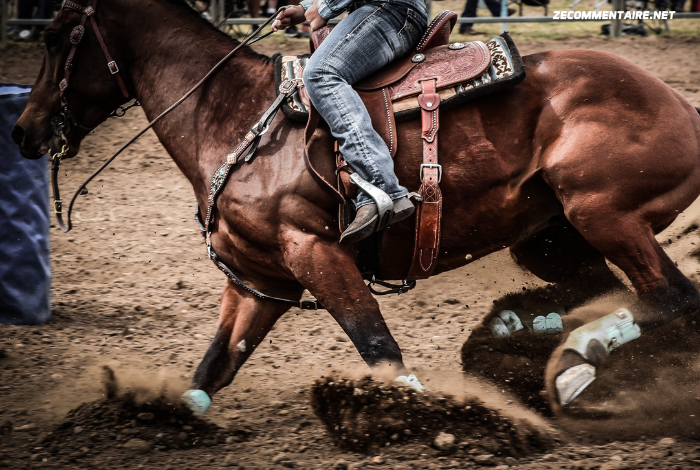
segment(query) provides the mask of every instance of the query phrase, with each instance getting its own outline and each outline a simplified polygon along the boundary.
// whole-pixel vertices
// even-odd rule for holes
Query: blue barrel
[[[50,296],[51,274],[49,232],[50,224],[48,202],[48,185],[47,156],[37,160],[28,160],[20,156],[17,145],[11,140],[11,130],[26,106],[31,89],[30,85],[0,84],[0,323],[34,325],[46,322],[50,317]]]

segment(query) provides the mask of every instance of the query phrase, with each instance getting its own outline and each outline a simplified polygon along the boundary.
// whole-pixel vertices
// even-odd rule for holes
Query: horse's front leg
[[[339,244],[335,241],[325,240],[313,235],[299,234],[290,242],[290,249],[286,250],[287,264],[297,279],[321,304],[333,317],[348,336],[365,362],[371,367],[388,366],[397,374],[396,380],[423,392],[423,387],[414,375],[409,374],[403,362],[401,350],[389,330],[381,314],[378,304],[365,284],[355,264],[350,248]]]
[[[190,389],[184,394],[183,398],[190,408],[198,414],[204,413],[211,404],[211,396],[231,383],[237,372],[270,330],[275,323],[290,307],[286,305],[260,299],[242,290],[229,281],[224,290],[222,296],[218,329],[214,338],[194,375]]]

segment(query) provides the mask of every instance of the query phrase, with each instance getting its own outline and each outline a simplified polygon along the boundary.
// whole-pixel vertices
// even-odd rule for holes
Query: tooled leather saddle
[[[423,162],[419,169],[421,182],[416,213],[416,231],[413,259],[406,280],[427,279],[436,267],[439,249],[442,206],[442,196],[439,185],[442,178],[442,168],[438,161],[439,110],[498,89],[513,86],[524,79],[525,73],[519,54],[507,33],[485,44],[479,41],[449,44],[449,37],[457,19],[457,13],[446,11],[435,17],[413,53],[395,61],[374,74],[353,85],[366,106],[375,129],[385,141],[393,158],[397,151],[396,122],[420,117],[422,122]],[[306,135],[308,143],[320,119],[303,87],[299,87],[297,92],[281,107],[288,118],[298,121],[307,121]],[[325,180],[315,171],[306,157],[307,166],[317,182],[337,199],[340,191],[343,201],[355,196],[356,188],[350,181],[351,170],[338,152],[336,143],[338,188]],[[286,80],[303,78],[303,71],[309,56],[280,57],[276,58],[277,86]],[[314,32],[311,38],[311,52],[318,48],[332,30],[331,25]],[[363,268],[361,258],[369,258],[358,249],[358,266],[367,278],[378,266],[378,259]],[[339,218],[341,232],[350,221],[350,204],[341,204]],[[366,248],[368,244],[378,248],[379,242],[375,240],[362,243]]]

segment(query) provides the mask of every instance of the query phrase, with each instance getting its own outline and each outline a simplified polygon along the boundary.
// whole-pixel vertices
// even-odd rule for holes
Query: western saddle
[[[456,13],[447,11],[437,16],[432,22],[413,53],[390,64],[376,73],[362,80],[354,85],[366,106],[375,129],[384,139],[393,158],[397,150],[397,139],[394,112],[397,103],[401,101],[419,107],[422,122],[423,162],[419,168],[421,185],[417,197],[415,246],[411,265],[406,280],[427,279],[436,267],[439,250],[442,207],[442,196],[439,185],[442,178],[442,168],[438,161],[438,142],[440,91],[448,89],[482,74],[491,64],[491,53],[484,43],[478,42],[449,44],[449,37],[457,19]],[[348,197],[353,197],[357,189],[349,179],[353,172],[337,151],[336,143],[338,186]],[[302,86],[299,93],[301,99],[310,111],[306,136],[309,141],[318,123],[319,118]],[[314,32],[311,38],[311,49],[312,53],[330,33],[332,26],[327,26]],[[341,231],[350,222],[346,204],[340,207]],[[314,170],[307,159],[307,166],[318,182],[327,189],[331,185]]]

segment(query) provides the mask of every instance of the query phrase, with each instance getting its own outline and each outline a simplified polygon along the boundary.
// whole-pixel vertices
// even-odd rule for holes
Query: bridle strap
[[[73,46],[66,61],[64,80],[59,84],[60,92],[60,96],[62,97],[69,84],[69,79],[78,45],[82,39],[82,35],[84,32],[84,25],[89,17],[94,33],[107,60],[107,65],[110,72],[115,78],[119,86],[124,97],[128,99],[130,95],[120,74],[120,70],[118,66],[111,56],[102,36],[95,17],[97,2],[99,0],[91,0],[88,6],[84,7],[68,0],[64,0],[62,4],[62,8],[68,8],[82,13],[80,27],[83,31],[74,43],[73,40],[73,33],[71,33],[71,39]]]
[[[60,82],[59,86],[60,92],[60,97],[63,98],[63,95],[68,86],[69,80],[70,75],[73,67],[74,60],[79,42],[74,42],[72,47],[66,60],[64,67],[64,79]],[[84,26],[87,20],[87,15],[83,14],[81,20],[80,27],[84,32]],[[71,33],[72,38],[73,33]]]
[[[72,198],[68,207],[67,216],[67,223],[64,223],[62,215],[62,204],[60,197],[57,179],[60,162],[60,158],[53,160],[52,169],[52,182],[54,205],[54,210],[59,225],[64,232],[69,232],[72,228],[71,215],[74,204],[77,198],[84,190],[88,184],[100,173],[119,155],[128,147],[163,118],[188,98],[217,71],[240,49],[250,43],[252,39],[265,27],[273,21],[284,8],[283,6],[273,15],[266,20],[259,28],[254,31],[210,69],[207,74],[178,100],[165,110],[134,136],[110,157],[78,187]],[[70,8],[74,8],[72,2],[64,0],[64,6],[71,4]]]
[[[91,15],[90,20],[95,34],[107,60],[107,66],[110,72],[115,78],[119,85],[123,95],[127,99],[130,97],[129,93],[120,74],[119,68],[110,54],[99,29],[94,15]],[[96,6],[98,0],[93,0],[93,5]]]

